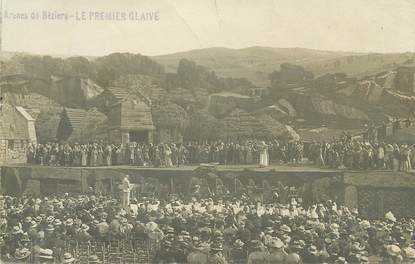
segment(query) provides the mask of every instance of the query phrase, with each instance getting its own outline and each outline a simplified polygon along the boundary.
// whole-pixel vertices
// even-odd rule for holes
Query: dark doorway
[[[148,136],[148,131],[130,131],[129,134],[129,138],[130,142],[148,142],[149,137]]]

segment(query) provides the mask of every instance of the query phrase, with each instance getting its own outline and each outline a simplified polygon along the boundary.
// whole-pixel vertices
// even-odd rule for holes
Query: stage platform
[[[209,164],[189,165],[185,165],[178,167],[147,167],[141,166],[141,167],[126,165],[113,166],[83,167],[75,167],[47,166],[24,164],[8,164],[1,167],[30,167],[37,168],[35,167],[50,168],[70,168],[81,169],[79,168],[88,169],[117,169],[140,170],[155,170],[188,171],[192,171],[199,167],[204,165],[208,165],[214,167],[219,171],[241,171],[245,170],[260,171],[267,171],[271,170],[282,171],[316,171],[327,172],[344,171],[342,170],[321,168],[308,164],[300,164],[296,165],[288,164],[272,164],[264,168],[261,168],[257,165],[213,165]]]
[[[155,195],[182,194],[191,195],[193,184],[208,185],[215,194],[219,186],[223,186],[233,195],[247,190],[253,186],[259,192],[274,190],[283,186],[300,190],[307,201],[319,201],[329,198],[347,206],[367,212],[368,216],[375,217],[381,216],[386,210],[394,210],[398,215],[415,216],[415,207],[406,207],[415,203],[415,174],[402,172],[373,170],[367,171],[336,170],[324,169],[309,165],[272,165],[263,169],[255,165],[241,166],[206,166],[202,169],[198,166],[185,166],[169,168],[159,168],[124,166],[96,167],[53,167],[34,165],[17,164],[1,166],[1,184],[2,192],[11,195],[21,195],[26,193],[41,194],[85,193],[89,192],[102,193],[117,196],[120,192],[119,186],[126,174],[130,175],[131,182],[147,190],[143,192]]]

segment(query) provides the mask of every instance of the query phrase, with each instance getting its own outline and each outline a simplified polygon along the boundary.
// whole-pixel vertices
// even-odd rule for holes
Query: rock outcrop
[[[397,72],[394,85],[395,85],[396,89],[402,92],[411,94],[415,94],[415,66],[402,66],[397,69]]]
[[[229,93],[219,93],[210,95],[209,103],[208,108],[210,113],[217,117],[222,117],[229,113],[235,109],[238,108],[242,109],[246,111],[251,111],[255,108],[257,103],[259,99],[258,98],[234,93]]]
[[[299,114],[299,115],[313,119],[320,119],[325,117],[323,116],[342,119],[359,120],[368,120],[369,118],[367,114],[361,110],[349,105],[339,103],[321,96],[316,96],[300,94],[295,94],[290,97],[290,100]]]
[[[50,87],[50,91],[51,97],[55,99],[59,103],[66,106],[86,107],[88,101],[94,98],[105,90],[89,78],[85,78],[74,76],[51,76],[52,82]]]

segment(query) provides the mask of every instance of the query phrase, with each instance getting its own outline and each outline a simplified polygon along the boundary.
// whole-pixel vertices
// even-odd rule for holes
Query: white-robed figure
[[[129,179],[129,175],[125,175],[125,176],[122,182],[122,204],[123,208],[128,208],[130,204],[130,192],[134,185],[130,183]]]
[[[259,145],[260,157],[259,162],[260,162],[259,166],[261,167],[265,167],[269,165],[269,158],[268,151],[268,147],[264,141],[261,141]]]

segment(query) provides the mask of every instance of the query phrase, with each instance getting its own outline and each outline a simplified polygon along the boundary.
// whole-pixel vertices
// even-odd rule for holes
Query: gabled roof
[[[18,107],[10,105],[5,103],[0,114],[0,139],[27,139],[25,140],[31,139],[31,134],[29,130],[33,128],[34,131],[34,123],[31,123],[32,127],[30,127],[29,121],[35,121],[22,107]]]
[[[92,135],[97,132],[97,128],[106,120],[106,116],[94,108],[87,111],[82,109],[65,108],[61,115],[61,119],[57,133],[57,138],[70,141],[75,140],[86,140]]]
[[[16,107],[17,111],[28,121],[35,121],[35,120],[23,107],[17,106]]]
[[[122,100],[128,97],[129,93],[126,88],[118,87],[107,87],[106,90],[112,94],[117,100]]]
[[[63,113],[66,113],[66,115],[69,121],[71,126],[73,129],[82,128],[83,126],[83,122],[85,118],[86,114],[86,111],[81,109],[67,108],[65,108]]]
[[[136,96],[140,98],[143,102],[149,106],[151,105],[151,103],[150,99],[137,90],[132,90],[126,87],[118,87],[110,86],[112,87],[107,87],[106,90],[111,94],[112,94],[117,101],[114,105],[121,103],[127,99],[131,96]]]

